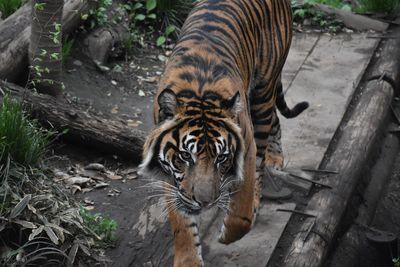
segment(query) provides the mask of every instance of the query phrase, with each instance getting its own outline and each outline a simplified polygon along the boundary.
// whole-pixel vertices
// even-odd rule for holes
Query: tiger
[[[197,2],[184,23],[176,44],[171,53],[159,82],[153,108],[154,128],[150,131],[143,148],[143,156],[139,174],[155,179],[155,183],[162,192],[174,238],[174,255],[173,266],[204,266],[197,216],[214,205],[226,211],[218,239],[222,244],[228,244],[240,239],[252,228],[260,202],[260,186],[256,178],[256,158],[261,157],[261,167],[282,168],[283,160],[281,141],[281,131],[277,110],[286,118],[296,117],[309,106],[307,101],[298,103],[291,109],[286,105],[281,78],[281,74],[292,41],[292,13],[289,0],[205,0]]]

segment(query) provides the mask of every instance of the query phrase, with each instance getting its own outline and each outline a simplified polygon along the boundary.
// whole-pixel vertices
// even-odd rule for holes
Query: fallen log
[[[28,65],[28,51],[31,31],[30,26],[31,11],[29,3],[22,7],[15,13],[2,22],[0,24],[0,79],[15,82]],[[66,33],[73,31],[80,25],[82,19],[82,15],[86,14],[97,5],[97,2],[93,0],[83,1],[85,0],[67,0],[64,5],[63,22],[63,32]]]
[[[36,94],[29,90],[13,84],[2,81],[0,81],[0,103],[4,96],[2,92],[7,93],[13,97],[22,100],[26,110],[45,127],[56,129],[62,131],[66,129],[68,130],[64,138],[72,142],[83,145],[92,147],[97,150],[126,157],[133,162],[139,162],[141,158],[142,149],[146,133],[129,126],[123,119],[110,119],[102,117],[87,111],[87,106],[82,105],[65,101],[61,98],[56,101],[53,97],[40,94]]]
[[[352,13],[348,11],[335,8],[322,4],[316,4],[315,7],[319,10],[325,12],[325,13],[334,15],[344,22],[343,23],[347,26],[346,27],[361,31],[372,30],[382,32],[386,30],[390,24],[383,22],[361,15]]]
[[[17,34],[21,33],[24,29],[30,25],[31,17],[31,1],[28,2],[11,15],[5,19],[0,23],[0,52],[14,39]]]
[[[288,250],[283,266],[322,266],[339,230],[343,224],[346,209],[366,167],[368,168],[371,155],[376,150],[390,111],[390,107],[394,91],[391,85],[385,81],[372,80],[366,83],[358,101],[351,112],[340,127],[341,131],[337,138],[334,152],[325,159],[322,167],[328,169],[335,169],[341,171],[334,178],[330,177],[323,178],[320,182],[330,185],[333,189],[325,188],[314,194],[303,212],[317,216],[306,219]],[[386,72],[386,74],[398,80],[400,76],[400,65],[398,61],[400,54],[398,48],[400,44],[400,39],[391,39],[382,45],[372,71],[372,75]]]

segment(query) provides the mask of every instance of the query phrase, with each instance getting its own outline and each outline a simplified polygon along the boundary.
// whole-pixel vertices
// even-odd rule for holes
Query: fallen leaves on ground
[[[114,181],[119,180],[123,181],[137,179],[138,177],[136,168],[131,168],[120,171],[113,171],[109,170],[103,165],[99,163],[91,163],[84,167],[78,164],[72,165],[66,173],[56,168],[53,172],[57,180],[64,182],[66,187],[70,189],[73,194],[80,192],[84,193],[92,191],[94,189],[98,189],[105,188],[110,186],[110,181],[113,180]],[[113,196],[121,194],[119,192],[113,191]]]

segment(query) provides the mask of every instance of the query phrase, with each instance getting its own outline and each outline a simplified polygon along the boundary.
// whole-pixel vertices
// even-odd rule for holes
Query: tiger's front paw
[[[250,219],[245,217],[239,217],[229,218],[228,214],[228,218],[225,219],[222,227],[220,233],[220,237],[219,235],[218,241],[223,244],[229,244],[236,241],[240,239],[251,230],[253,223],[253,218]]]
[[[173,267],[203,267],[204,265],[203,261],[196,257],[192,257],[189,256],[185,257],[175,257],[174,259],[174,263]]]
[[[284,159],[282,154],[276,154],[268,153],[265,157],[263,164],[264,166],[265,167],[280,170],[283,168]]]

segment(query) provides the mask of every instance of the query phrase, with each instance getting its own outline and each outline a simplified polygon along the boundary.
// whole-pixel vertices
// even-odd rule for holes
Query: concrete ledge
[[[313,218],[307,218],[304,222],[289,249],[282,266],[321,266],[326,258],[327,254],[338,231],[342,225],[345,211],[359,181],[363,170],[367,165],[371,154],[378,144],[378,138],[384,129],[393,96],[393,89],[386,81],[370,81],[359,90],[359,97],[353,101],[353,109],[347,113],[338,130],[333,141],[330,145],[332,153],[326,156],[322,164],[324,168],[338,170],[339,174],[334,177],[324,177],[321,182],[330,185],[333,189],[322,189],[314,194],[304,212],[317,216]],[[382,42],[375,55],[377,58],[371,69],[372,75],[380,74],[384,72],[389,76],[396,79],[400,74],[400,39],[390,39]],[[394,31],[399,34],[400,29]]]

